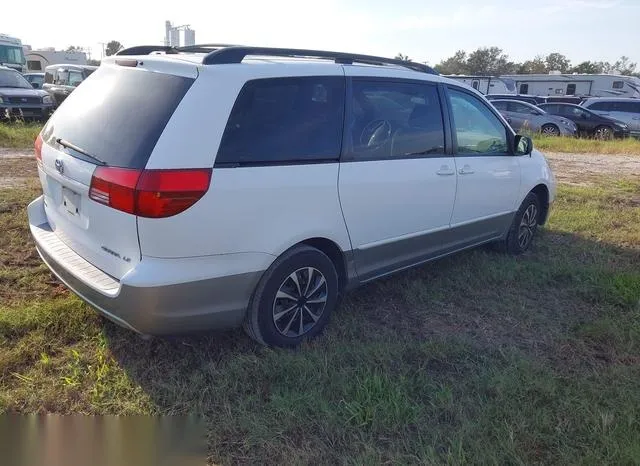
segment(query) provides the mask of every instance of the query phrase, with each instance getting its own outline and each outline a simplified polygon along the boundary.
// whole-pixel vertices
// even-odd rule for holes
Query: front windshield
[[[0,88],[32,88],[31,84],[21,75],[17,71],[4,70],[0,70]]]
[[[24,64],[24,57],[23,52],[21,47],[13,46],[0,45],[0,64],[4,63],[9,64]]]

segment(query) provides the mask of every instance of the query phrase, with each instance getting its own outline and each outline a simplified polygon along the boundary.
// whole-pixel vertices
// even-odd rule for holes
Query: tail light
[[[91,182],[89,193],[89,197],[95,201],[121,211],[148,218],[161,218],[173,216],[189,208],[205,195],[210,185],[211,169],[140,170],[111,167],[98,167],[94,172]]]
[[[39,164],[43,163],[42,162],[42,147],[43,143],[42,138],[40,134],[39,133],[34,143],[35,156],[38,163]]]

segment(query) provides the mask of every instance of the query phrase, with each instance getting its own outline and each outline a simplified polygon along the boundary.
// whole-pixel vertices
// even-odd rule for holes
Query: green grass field
[[[37,123],[14,123],[12,124],[0,123],[0,148],[28,149],[33,148],[34,141],[41,129],[42,125]]]
[[[462,253],[364,287],[346,296],[323,336],[295,351],[259,348],[239,330],[181,338],[145,340],[104,320],[61,286],[40,262],[27,232],[25,205],[40,193],[34,181],[22,187],[0,189],[0,412],[199,414],[207,420],[210,461],[217,463],[303,464],[446,463],[638,464],[640,460],[640,218],[640,180],[599,178],[595,186],[561,186],[548,226],[542,230],[531,251],[517,259],[484,249]]]

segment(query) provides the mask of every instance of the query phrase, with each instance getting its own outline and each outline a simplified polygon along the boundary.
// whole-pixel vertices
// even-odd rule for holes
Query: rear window
[[[69,95],[54,114],[45,127],[42,138],[50,145],[60,138],[76,146],[89,154],[102,160],[110,166],[129,168],[144,168],[155,145],[171,116],[193,82],[191,78],[125,68],[102,66]]]
[[[341,150],[345,89],[344,77],[312,77],[278,78],[253,80],[246,83],[238,96],[226,126],[216,160],[216,164],[270,164],[311,161],[338,160]]]

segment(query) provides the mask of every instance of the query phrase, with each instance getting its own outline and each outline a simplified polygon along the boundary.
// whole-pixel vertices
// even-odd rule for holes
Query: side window
[[[566,95],[575,95],[576,89],[576,84],[571,83],[573,84],[567,84]]]
[[[44,81],[49,84],[53,83],[53,73],[51,72],[46,72],[45,74]]]
[[[340,154],[343,128],[345,81],[343,77],[323,77],[310,77],[261,79],[246,82],[235,103],[225,129],[215,163],[271,163],[338,159]]]
[[[622,81],[614,81],[612,85],[612,88],[615,89],[623,89],[624,85],[624,82]]]
[[[528,94],[529,86],[529,85],[525,83],[521,83],[519,86],[519,94]]]
[[[472,85],[473,89],[478,90],[479,88],[479,82],[478,80],[474,80],[472,83]]]
[[[583,110],[579,108],[575,107],[572,108],[574,116],[583,119],[587,119],[589,118],[589,114]]]
[[[559,109],[560,106],[554,104],[544,105],[543,110],[546,111],[548,113],[558,115],[558,114],[562,114],[560,107]]]
[[[440,101],[436,85],[395,81],[376,81],[354,80],[353,85],[350,120],[348,124],[349,152],[352,159],[383,159],[392,157],[396,158],[435,154],[444,154],[445,150],[443,121]]]
[[[535,114],[535,112],[529,107],[518,102],[512,102],[511,104],[513,107],[513,111],[517,113],[524,114]]]
[[[638,102],[625,101],[623,102],[618,102],[617,108],[616,110],[621,112],[628,113],[640,113],[640,103]]]
[[[72,86],[77,86],[82,82],[83,78],[83,76],[81,72],[77,71],[70,71],[69,74],[69,85]]]
[[[596,111],[612,111],[608,102],[600,101],[598,101],[588,106],[589,109]]]
[[[69,72],[66,70],[58,70],[55,72],[54,79],[54,83],[60,85],[66,85],[68,84],[69,76]]]
[[[449,90],[457,143],[457,152],[461,154],[503,154],[508,153],[507,130],[500,120],[477,98],[469,94],[449,88]]]
[[[42,65],[40,61],[36,60],[28,60],[27,62],[27,66],[28,70],[39,71],[43,70],[42,69]]]

